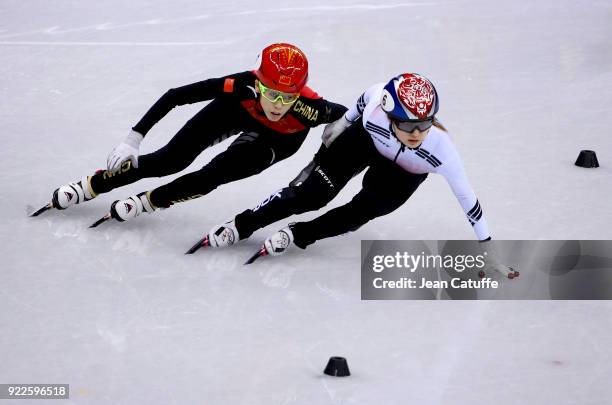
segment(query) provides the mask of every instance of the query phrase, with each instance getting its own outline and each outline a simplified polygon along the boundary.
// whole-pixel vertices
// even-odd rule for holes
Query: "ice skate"
[[[123,200],[118,200],[112,203],[110,212],[90,226],[91,228],[96,227],[102,223],[107,221],[113,218],[120,222],[124,222],[132,219],[144,212],[152,212],[156,209],[151,203],[149,199],[149,192],[143,192]]]
[[[276,256],[284,254],[293,243],[294,238],[292,232],[291,225],[290,225],[278,231],[266,239],[263,245],[258,252],[257,252],[244,264],[251,264],[260,257],[269,255]]]
[[[54,208],[59,210],[63,210],[73,205],[88,201],[96,197],[96,195],[91,188],[90,182],[91,176],[85,176],[79,181],[70,183],[56,189],[53,193],[51,202],[48,203],[39,209],[29,215],[33,217],[37,216],[50,209]]]
[[[188,250],[185,254],[192,254],[202,247],[211,247],[216,248],[230,246],[237,242],[239,238],[238,232],[235,226],[234,220],[232,219],[222,224],[214,226],[208,234],[207,234]]]

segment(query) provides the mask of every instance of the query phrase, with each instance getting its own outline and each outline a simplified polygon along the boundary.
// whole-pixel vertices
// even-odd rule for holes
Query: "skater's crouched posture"
[[[324,100],[306,85],[308,77],[308,61],[302,51],[293,45],[280,43],[268,46],[261,53],[259,69],[203,81],[170,90],[160,98],[135,126],[124,142],[115,148],[108,158],[108,170],[100,171],[77,182],[61,187],[54,192],[52,203],[54,208],[63,209],[143,178],[167,176],[185,169],[204,149],[235,135],[239,135],[227,149],[198,171],[180,177],[168,184],[113,203],[108,217],[124,221],[146,212],[205,195],[220,185],[254,175],[295,153],[303,142],[311,127],[337,120],[347,110],[344,106]],[[212,99],[210,103],[185,124],[166,146],[150,154],[139,156],[139,145],[146,133],[175,106],[199,102]]]
[[[354,231],[372,219],[388,214],[400,207],[414,192],[430,173],[439,173],[446,179],[480,241],[490,240],[490,235],[482,209],[467,179],[459,156],[446,130],[436,119],[439,103],[437,92],[429,80],[419,74],[402,74],[385,83],[374,85],[366,91],[342,118],[326,127],[323,136],[324,143],[313,162],[287,187],[273,194],[256,207],[238,214],[234,219],[216,227],[208,234],[205,243],[214,246],[223,246],[248,237],[256,230],[288,216],[321,208],[334,198],[350,179],[367,168],[361,189],[350,202],[326,213],[311,221],[292,223],[266,240],[259,254],[282,254],[292,243],[303,249],[318,240]]]

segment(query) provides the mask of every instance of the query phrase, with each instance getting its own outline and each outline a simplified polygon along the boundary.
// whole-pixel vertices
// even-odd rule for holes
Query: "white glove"
[[[490,240],[479,243],[483,253],[486,252],[487,254],[485,261],[485,270],[480,274],[484,275],[487,273],[497,272],[501,274],[505,278],[513,279],[519,276],[520,273],[509,266],[502,264],[499,260],[499,255],[498,250],[496,244]]]
[[[324,129],[322,136],[322,140],[326,147],[329,147],[334,140],[342,133],[343,133],[345,129],[349,127],[353,123],[346,119],[345,114],[341,118],[334,122],[327,124]]]
[[[488,272],[492,272],[495,271],[499,273],[504,277],[506,278],[513,279],[520,276],[519,275],[520,273],[512,268],[512,267],[507,266],[500,263],[494,263],[496,264],[487,265],[485,275],[487,271]]]
[[[122,142],[112,150],[107,159],[107,167],[110,172],[115,172],[119,170],[124,162],[128,160],[132,161],[132,166],[138,168],[139,147],[144,137],[133,129],[128,135],[123,142]]]

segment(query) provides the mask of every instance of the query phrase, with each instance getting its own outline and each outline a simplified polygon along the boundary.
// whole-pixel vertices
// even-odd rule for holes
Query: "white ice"
[[[608,302],[518,301],[492,302],[360,301],[360,239],[467,239],[475,236],[443,178],[431,177],[404,207],[350,234],[247,267],[241,265],[265,237],[288,221],[274,224],[233,249],[182,255],[186,249],[214,224],[258,202],[294,177],[318,148],[321,128],[314,129],[298,154],[258,176],[224,186],[207,196],[125,224],[106,224],[93,231],[86,227],[106,211],[113,200],[155,187],[174,178],[144,180],[63,212],[53,211],[35,219],[25,217],[29,207],[47,202],[54,188],[104,166],[106,156],[157,98],[171,87],[252,68],[258,51],[270,42],[293,41],[307,52],[311,63],[310,85],[326,98],[349,105],[368,86],[405,71],[422,72],[436,84],[442,101],[439,117],[450,130],[496,239],[612,239],[612,3],[604,0],[484,1],[313,1],[302,3],[270,1],[44,1],[4,0],[0,6],[0,171],[2,224],[0,290],[0,383],[70,383],[72,397],[63,404],[285,404],[608,404],[612,395],[612,306]],[[142,147],[143,154],[162,146],[202,105],[175,109],[150,132]],[[347,356],[353,375],[345,380],[321,375],[329,356]],[[572,165],[581,148],[597,151],[601,168],[583,169]],[[227,146],[227,142],[204,152],[188,170],[197,169]],[[332,205],[348,200],[360,186],[355,178]]]

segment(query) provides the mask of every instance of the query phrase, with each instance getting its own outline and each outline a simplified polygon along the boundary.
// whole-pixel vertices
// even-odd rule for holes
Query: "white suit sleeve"
[[[459,156],[455,153],[455,158],[443,166],[439,172],[446,180],[464,211],[469,222],[472,226],[477,238],[481,241],[485,240],[491,236],[487,224],[483,211],[477,198],[470,184],[469,183]]]
[[[373,98],[380,95],[380,91],[384,84],[380,83],[372,86],[363,93],[358,99],[356,103],[351,106],[345,114],[345,117],[348,121],[353,122],[357,121],[362,115],[365,107]]]

